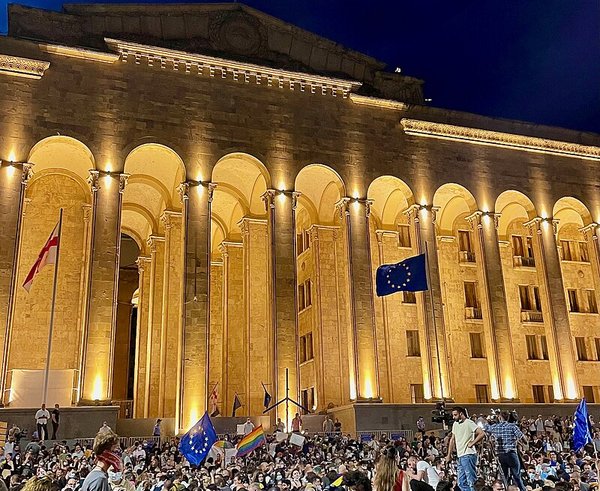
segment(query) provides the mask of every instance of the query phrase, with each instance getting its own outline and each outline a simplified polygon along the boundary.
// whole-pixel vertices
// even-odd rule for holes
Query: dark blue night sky
[[[387,62],[390,68],[401,67],[403,74],[425,79],[426,97],[433,99],[432,105],[499,117],[515,119],[600,133],[600,3],[596,0],[418,0],[411,1],[355,0],[245,0],[246,4],[301,27]],[[15,3],[57,10],[61,8],[62,0],[17,0]],[[6,0],[0,0],[0,31],[6,31]],[[126,3],[89,0],[81,3]],[[159,3],[181,3],[185,1],[172,2],[165,0]]]

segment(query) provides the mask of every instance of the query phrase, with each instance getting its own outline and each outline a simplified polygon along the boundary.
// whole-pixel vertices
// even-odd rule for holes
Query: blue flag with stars
[[[425,254],[421,254],[406,259],[396,264],[381,265],[377,270],[376,275],[376,291],[378,296],[385,296],[400,291],[424,291],[428,289]]]
[[[592,442],[592,433],[590,427],[590,421],[586,401],[584,397],[580,402],[576,410],[574,417],[573,440],[573,450],[578,451],[587,444]]]
[[[179,450],[184,457],[193,465],[197,466],[206,458],[214,443],[218,440],[216,431],[207,412],[205,412],[204,416],[180,439]]]

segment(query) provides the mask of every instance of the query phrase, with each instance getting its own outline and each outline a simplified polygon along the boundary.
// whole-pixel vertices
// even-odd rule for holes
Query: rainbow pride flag
[[[256,449],[262,445],[266,442],[264,433],[262,425],[260,425],[251,432],[245,436],[240,441],[237,445],[237,456],[240,457],[248,454]]]

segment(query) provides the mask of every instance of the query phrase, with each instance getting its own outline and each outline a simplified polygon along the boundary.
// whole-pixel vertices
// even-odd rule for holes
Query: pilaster
[[[588,246],[588,250],[590,251],[590,260],[591,266],[597,305],[600,304],[600,245],[598,236],[599,226],[597,223],[593,222],[580,229],[583,234]]]
[[[160,393],[161,365],[163,322],[163,296],[165,261],[165,238],[161,236],[149,236],[148,243],[151,258],[150,267],[150,290],[149,297],[146,360],[145,396],[144,418],[151,418],[163,416],[161,412],[161,395],[163,399],[165,395]]]
[[[533,238],[534,252],[540,285],[544,323],[548,340],[549,354],[554,390],[555,400],[574,400],[578,398],[579,388],[572,343],[572,339],[559,254],[556,240],[557,226],[558,221],[551,218],[537,217],[524,224],[530,229]]]
[[[268,328],[271,324],[270,313],[271,297],[269,271],[269,244],[267,220],[244,217],[239,223],[243,239],[244,298],[247,338],[247,349],[246,372],[247,376],[246,387],[246,397],[249,414],[260,414],[263,409],[263,391],[261,383],[265,384],[269,389],[272,383],[272,359],[269,355],[272,351],[273,338],[272,331]]]
[[[182,269],[183,265],[181,236],[182,222],[182,213],[170,210],[165,210],[160,218],[164,228],[165,242],[162,302],[162,314],[160,356],[159,401],[159,415],[166,418],[174,417],[175,413],[177,395],[175,391],[176,387],[171,382],[177,378],[178,364],[177,355],[181,329],[181,291]]]
[[[147,395],[146,392],[146,372],[147,368],[146,364],[148,344],[148,320],[150,297],[150,279],[151,258],[146,256],[139,256],[136,262],[138,268],[139,280],[138,303],[136,334],[136,352],[134,376],[134,418],[143,418]]]

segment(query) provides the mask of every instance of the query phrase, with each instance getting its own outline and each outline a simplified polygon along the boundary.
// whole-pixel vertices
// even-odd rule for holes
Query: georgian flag
[[[58,246],[59,236],[59,224],[57,224],[53,230],[49,238],[41,250],[38,257],[27,276],[23,284],[23,288],[29,292],[35,276],[40,272],[42,268],[48,264],[56,264]]]

